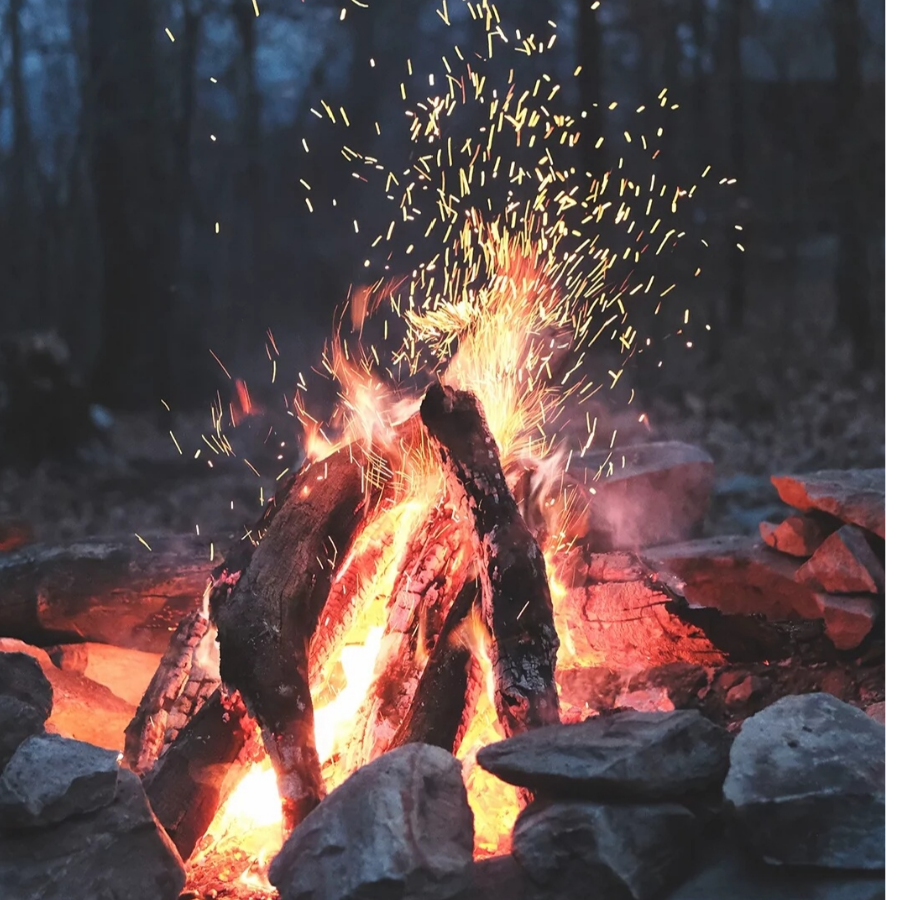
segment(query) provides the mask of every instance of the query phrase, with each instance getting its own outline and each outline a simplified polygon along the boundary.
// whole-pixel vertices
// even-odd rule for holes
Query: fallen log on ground
[[[457,483],[466,496],[480,547],[477,556],[481,573],[485,622],[492,640],[489,644],[495,687],[495,702],[501,726],[510,735],[559,720],[559,703],[553,676],[559,642],[553,622],[552,605],[543,553],[523,519],[506,482],[500,462],[500,452],[486,422],[480,403],[473,394],[436,384],[428,390],[420,408],[424,426],[437,443],[449,477]]]
[[[210,545],[217,547],[218,541],[191,536],[148,538],[151,551],[134,536],[123,539],[92,539],[65,546],[31,545],[13,552],[0,554],[0,634],[40,646],[79,640],[94,641],[140,650],[162,653],[166,650],[171,633],[185,615],[198,607],[210,575]]]

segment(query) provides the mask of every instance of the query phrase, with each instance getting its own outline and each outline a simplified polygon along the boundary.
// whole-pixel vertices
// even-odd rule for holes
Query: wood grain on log
[[[88,640],[152,652],[164,653],[173,630],[187,613],[197,608],[210,575],[210,540],[191,536],[148,539],[152,552],[134,537],[118,540],[92,539],[61,547],[34,544],[0,556],[0,634],[37,644],[53,644],[75,640]]]
[[[225,700],[217,688],[143,780],[143,785],[152,809],[185,861],[190,856],[196,844],[206,832],[218,809],[245,771],[245,760],[255,754],[246,748],[256,740],[256,730],[238,696],[234,695]]]
[[[170,643],[156,671],[146,689],[133,718],[126,729],[124,759],[130,769],[140,775],[148,771],[156,761],[162,750],[169,712],[182,692],[190,674],[190,667],[194,651],[210,627],[209,618],[200,610],[196,610],[185,617],[172,635]]]
[[[551,598],[543,554],[520,514],[502,472],[499,449],[487,425],[481,405],[473,394],[436,384],[427,390],[420,412],[425,427],[438,444],[449,476],[455,480],[466,494],[480,547],[479,562],[482,573],[484,619],[492,639],[489,650],[494,674],[496,707],[502,727],[510,735],[559,720],[559,705],[554,679],[555,660],[559,642],[554,626]]]
[[[364,519],[369,498],[361,460],[347,446],[323,460],[305,466],[291,484],[290,489],[232,591],[217,613],[223,682],[238,689],[262,731],[264,742],[278,776],[287,827],[293,827],[323,798],[323,787],[314,734],[313,711],[308,680],[308,644],[331,587],[333,573],[339,568]]]

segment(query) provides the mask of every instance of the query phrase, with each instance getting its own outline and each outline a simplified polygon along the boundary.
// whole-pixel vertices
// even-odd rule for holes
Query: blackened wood
[[[559,643],[553,621],[552,604],[543,554],[520,514],[503,474],[498,446],[490,432],[481,405],[473,394],[437,384],[428,389],[421,406],[421,416],[425,427],[438,444],[445,467],[466,494],[480,547],[479,560],[482,578],[484,619],[492,639],[489,646],[495,685],[495,701],[501,726],[510,735],[559,720],[559,703],[554,680],[554,670]]]
[[[224,701],[221,690],[217,688],[143,780],[143,785],[152,809],[172,840],[183,859],[187,859],[210,825],[219,807],[245,770],[246,746],[254,740],[256,732],[239,697],[233,696]]]
[[[202,610],[196,610],[185,617],[172,635],[170,643],[136,710],[135,715],[125,731],[124,760],[129,767],[140,776],[150,769],[162,751],[170,712],[181,695],[189,679],[195,650],[209,630],[209,620]]]
[[[459,634],[481,591],[477,579],[466,583],[452,604],[441,632],[424,668],[408,712],[391,742],[391,749],[410,743],[429,743],[453,753],[467,704],[467,689],[470,679],[470,669],[479,663],[473,659],[469,643]]]
[[[198,607],[210,575],[210,540],[192,536],[147,538],[152,552],[134,536],[121,539],[92,539],[65,546],[31,545],[10,553],[0,554],[0,634],[42,646],[81,639],[152,652],[165,652],[172,632],[185,615]]]
[[[308,644],[331,587],[334,572],[339,568],[365,516],[369,496],[363,470],[364,460],[346,447],[325,459],[305,466],[292,483],[286,497],[271,518],[263,540],[255,548],[248,564],[217,612],[222,681],[238,689],[261,728],[265,746],[277,773],[287,826],[292,828],[324,797],[321,771],[315,743],[313,711],[308,680]]]

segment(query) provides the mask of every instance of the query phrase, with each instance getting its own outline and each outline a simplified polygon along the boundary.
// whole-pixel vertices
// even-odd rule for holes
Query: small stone
[[[885,701],[879,701],[868,706],[865,710],[866,714],[875,721],[885,726]]]
[[[0,820],[4,829],[40,827],[63,821],[71,816],[92,812],[113,802],[120,770],[116,753],[81,742],[69,740],[56,735],[43,734],[30,737],[21,744],[0,777]]]
[[[856,526],[845,525],[826,539],[807,562],[796,572],[797,581],[831,593],[848,594],[863,593],[876,594],[884,592],[884,568],[869,544],[863,531]]]
[[[0,652],[0,694],[13,697],[32,706],[42,714],[44,721],[49,717],[53,702],[53,691],[50,683],[44,674],[39,663],[33,657],[21,652]]]
[[[659,800],[674,799],[720,785],[727,770],[731,739],[727,732],[692,710],[678,710],[665,713],[625,710],[572,724],[546,726],[484,747],[476,756],[481,766],[508,783],[561,796],[587,796],[603,800]]]
[[[802,475],[773,476],[771,480],[783,501],[790,506],[805,512],[814,509],[827,513],[846,523],[858,525],[882,538],[885,538],[885,469],[847,470],[828,470]]]
[[[871,631],[879,612],[879,604],[870,596],[853,596],[826,594],[816,594],[816,600],[821,610],[825,625],[825,634],[838,650],[852,650],[859,646]]]
[[[696,819],[688,809],[676,804],[636,805],[606,805],[572,801],[552,804],[538,811],[527,810],[518,818],[513,834],[513,852],[521,867],[532,880],[559,897],[593,897],[647,900],[657,896],[676,881],[689,865],[692,845],[699,829]]]
[[[861,711],[823,692],[783,698],[745,721],[731,748],[731,765],[722,791],[731,805],[749,846],[767,862],[844,869],[884,869],[885,860],[885,730]]]
[[[473,817],[467,801],[460,762],[442,748],[420,744],[410,744],[383,755],[354,773],[297,826],[270,866],[269,878],[284,900],[352,900],[380,896],[394,900],[448,900],[470,888],[473,871]]]
[[[726,704],[730,706],[736,706],[745,704],[762,694],[768,685],[766,681],[758,676],[753,675],[749,675],[729,689],[726,694],[725,699]]]
[[[795,515],[789,517],[777,525],[765,521],[760,523],[760,534],[767,545],[780,552],[793,556],[804,558],[809,558],[836,527],[823,517],[815,517],[807,515]]]
[[[143,900],[172,900],[179,895],[185,880],[184,868],[175,848],[151,812],[138,777],[127,770],[121,770],[114,802],[94,812],[69,818],[63,822],[40,829],[21,829],[4,835],[0,841],[0,878],[3,900],[90,900],[139,897]]]

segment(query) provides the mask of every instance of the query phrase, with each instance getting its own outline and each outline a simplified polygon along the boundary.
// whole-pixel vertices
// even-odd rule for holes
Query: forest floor
[[[590,415],[599,417],[595,447],[615,436],[615,446],[662,440],[684,440],[704,447],[715,460],[717,477],[707,525],[708,534],[753,533],[761,519],[779,515],[779,502],[768,478],[773,474],[850,467],[883,467],[885,458],[885,405],[883,369],[862,375],[851,372],[849,348],[825,345],[813,335],[784,348],[750,334],[726,344],[716,363],[681,348],[653,378],[629,373],[615,392],[591,402]],[[262,500],[270,494],[277,474],[291,461],[290,445],[299,443],[296,436],[286,438],[287,447],[259,455],[268,428],[265,421],[251,421],[231,436],[237,458],[211,455],[200,436],[211,432],[209,413],[175,413],[163,429],[156,414],[115,416],[106,450],[89,462],[42,462],[30,470],[0,469],[0,523],[21,523],[36,541],[63,542],[95,535],[142,535],[195,532],[204,535],[235,533],[256,520]],[[182,455],[167,431],[171,426]],[[203,458],[194,459],[196,449],[203,448]],[[633,403],[624,403],[634,386]],[[242,460],[246,456],[260,474]]]

